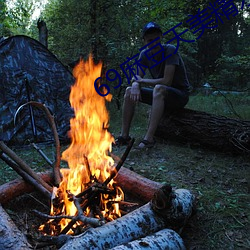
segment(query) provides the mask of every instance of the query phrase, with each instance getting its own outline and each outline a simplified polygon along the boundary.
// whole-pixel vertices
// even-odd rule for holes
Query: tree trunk
[[[11,250],[23,250],[32,249],[32,248],[27,241],[27,240],[24,236],[17,228],[13,222],[5,211],[0,204],[0,249]]]
[[[39,18],[37,22],[37,27],[39,30],[39,42],[45,46],[47,49],[48,45],[48,30],[45,22]]]
[[[166,140],[173,140],[188,143],[195,145],[199,144],[209,148],[225,152],[246,153],[250,153],[250,121],[244,121],[210,114],[203,112],[186,109],[184,109],[176,113],[164,116],[161,121],[158,127],[155,135]]]

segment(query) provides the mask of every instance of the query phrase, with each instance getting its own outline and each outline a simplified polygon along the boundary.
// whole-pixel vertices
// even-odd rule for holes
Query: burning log
[[[164,116],[161,121],[158,127],[155,135],[168,140],[174,139],[175,141],[186,142],[193,144],[200,144],[209,148],[216,149],[227,152],[250,153],[250,121],[246,121],[219,116],[214,115],[203,112],[186,109],[184,109],[173,114]]]
[[[182,238],[174,231],[170,229],[163,229],[153,234],[137,240],[129,242],[125,244],[117,246],[111,249],[112,250],[145,250],[143,249],[152,250],[158,249],[179,250],[184,250],[186,249],[183,242]]]
[[[84,233],[68,240],[60,250],[76,249],[80,249],[84,247],[84,249],[105,249],[114,247],[120,244],[124,244],[156,232],[167,227],[172,227],[176,229],[182,227],[193,212],[193,208],[195,201],[195,197],[188,190],[182,189],[174,191],[173,192],[171,186],[165,186],[156,192],[152,201],[126,215],[104,225],[104,226],[96,228],[91,228]]]
[[[5,211],[0,204],[0,249],[11,250],[23,250],[32,249],[32,248],[27,241],[27,240],[24,236],[17,228],[13,222]]]

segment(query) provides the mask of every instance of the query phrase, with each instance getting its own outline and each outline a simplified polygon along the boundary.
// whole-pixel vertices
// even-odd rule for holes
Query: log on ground
[[[153,181],[138,174],[126,168],[122,167],[118,173],[114,180],[116,181],[118,185],[122,188],[125,193],[125,197],[127,192],[128,193],[132,195],[139,200],[144,203],[148,202],[152,199],[154,194],[154,193],[163,185],[158,182]]]
[[[9,202],[11,200],[15,198],[24,194],[25,193],[29,193],[35,191],[35,188],[30,184],[29,184],[22,179],[16,179],[12,181],[11,181],[0,186],[0,202],[1,204],[5,204]],[[45,172],[43,173],[38,173],[38,176],[44,181],[48,183],[51,183],[53,180],[53,176],[52,172]]]
[[[194,204],[194,197],[189,190],[182,189],[174,191],[166,185],[156,192],[152,200],[152,201],[124,216],[97,228],[92,228],[80,235],[70,239],[62,246],[61,250],[80,249],[92,250],[97,249],[109,249],[119,245],[127,243],[157,232],[167,227],[175,227],[178,231],[178,227],[183,227],[192,213],[192,208]]]
[[[158,127],[155,136],[161,138],[168,140],[173,140],[186,143],[190,143],[192,145],[200,144],[208,148],[215,149],[226,152],[249,153],[250,151],[250,121],[247,121],[209,114],[205,112],[196,111],[188,109],[183,109],[170,115],[165,115],[162,119]]]
[[[11,250],[23,250],[32,249],[24,235],[19,231],[9,216],[5,211],[0,204],[0,249]]]
[[[134,197],[139,199],[143,203],[149,202],[152,198],[156,190],[162,186],[161,184],[148,179],[126,168],[122,167],[115,178],[116,181],[126,194],[127,192],[133,195]],[[24,194],[25,193],[29,193],[35,190],[32,186],[21,179],[17,179],[12,181],[11,181],[0,186],[0,203],[5,204],[9,201],[15,198]],[[38,173],[38,176],[46,182],[51,184],[53,181],[53,176],[52,172],[48,171],[43,173]]]
[[[186,249],[183,241],[179,234],[177,234],[174,230],[168,229],[163,229],[153,234],[128,243],[117,246],[111,249],[112,250],[146,250],[144,249],[151,250],[166,250],[164,249],[173,250],[184,250]]]

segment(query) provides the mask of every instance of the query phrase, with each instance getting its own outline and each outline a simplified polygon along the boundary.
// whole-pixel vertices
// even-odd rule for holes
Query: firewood
[[[164,186],[154,197],[152,201],[124,216],[97,228],[91,228],[84,233],[69,240],[63,246],[60,250],[77,249],[105,249],[114,247],[120,244],[124,244],[142,237],[145,237],[150,234],[154,233],[167,227],[173,227],[182,226],[186,223],[187,219],[191,216],[195,198],[190,191],[183,189],[172,192],[171,188],[166,189]],[[178,225],[172,225],[177,221]]]
[[[36,189],[40,192],[46,197],[49,199],[50,199],[51,195],[51,193],[38,182],[28,174],[14,162],[10,159],[3,153],[0,153],[0,158],[4,161],[23,178],[26,182],[30,184]]]
[[[20,157],[17,156],[15,152],[10,149],[3,141],[0,141],[0,148],[5,154],[19,165],[22,169],[24,171],[33,178],[39,183],[46,189],[51,193],[52,191],[52,187],[45,182],[37,176],[37,174],[29,167],[27,163],[23,161]]]
[[[154,193],[163,185],[159,183],[146,178],[126,168],[122,167],[121,168],[117,175],[114,179],[119,185],[123,190],[124,192],[134,196],[136,198],[142,202],[145,203],[149,202],[152,198]],[[13,199],[25,193],[34,191],[34,189],[31,185],[20,179],[17,179],[5,184],[0,186],[0,204],[4,204]],[[53,182],[53,178],[52,173],[50,171],[38,174],[39,178],[43,180],[48,183]]]
[[[0,204],[0,249],[11,250],[25,250],[32,249],[32,248],[25,237],[18,229],[9,216],[5,211]]]
[[[149,202],[152,198],[154,194],[162,185],[161,183],[153,181],[140,175],[139,174],[124,167],[122,167],[115,178],[114,179],[119,185],[125,193],[126,194],[127,193],[133,196],[137,199],[144,203],[145,203]],[[126,196],[125,199],[126,201]]]
[[[183,241],[179,234],[177,234],[174,230],[168,229],[163,229],[153,234],[137,240],[129,242],[125,244],[120,245],[113,248],[110,250],[145,250],[143,249],[152,250],[167,250],[165,249],[172,250],[184,250],[186,249]]]
[[[5,204],[9,202],[11,200],[15,198],[24,194],[25,193],[29,193],[34,191],[34,186],[21,179],[16,179],[12,181],[11,181],[0,186],[0,204]],[[53,181],[53,177],[52,172],[44,172],[42,173],[37,173],[38,177],[44,181],[48,183],[52,182]]]

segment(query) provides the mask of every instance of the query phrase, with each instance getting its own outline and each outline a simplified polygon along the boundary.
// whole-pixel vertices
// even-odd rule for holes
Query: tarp
[[[26,36],[15,36],[0,40],[0,139],[10,144],[22,144],[35,141],[40,142],[48,141],[53,139],[52,131],[44,112],[36,108],[31,109],[28,105],[21,109],[14,125],[14,117],[17,110],[21,105],[28,102],[29,100],[39,102],[48,107],[50,111],[54,116],[60,140],[67,140],[67,132],[70,127],[69,123],[73,113],[72,109],[69,102],[70,87],[74,82],[74,78],[71,73],[46,47],[36,40]],[[34,117],[32,124],[32,112]]]

